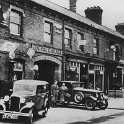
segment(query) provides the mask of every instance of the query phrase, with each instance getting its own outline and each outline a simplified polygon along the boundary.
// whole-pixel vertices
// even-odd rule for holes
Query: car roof
[[[93,92],[102,93],[104,91],[101,91],[93,89],[88,89],[80,87],[75,87],[77,88],[73,88],[76,90],[89,92]]]
[[[18,80],[14,82],[14,84],[18,84],[31,85],[45,85],[49,83],[46,81],[34,80]]]
[[[83,82],[75,81],[61,81],[59,82],[66,83],[85,83],[87,82]]]

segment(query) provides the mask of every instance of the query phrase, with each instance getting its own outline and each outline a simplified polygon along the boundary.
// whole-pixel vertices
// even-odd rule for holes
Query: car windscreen
[[[13,90],[13,94],[17,94],[23,96],[30,96],[35,94],[36,90],[36,86],[34,85],[18,84],[15,84]]]
[[[81,83],[73,83],[72,86],[73,84],[73,88],[79,87],[83,87],[85,86]]]

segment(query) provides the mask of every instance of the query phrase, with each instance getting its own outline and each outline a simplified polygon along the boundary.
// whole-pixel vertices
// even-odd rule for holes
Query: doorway
[[[39,75],[38,78],[39,80],[43,80],[49,82],[51,84],[55,81],[53,80],[57,80],[58,76],[58,72],[57,74],[59,67],[59,65],[58,64],[53,62],[49,60],[41,60],[37,62],[34,63],[37,64],[39,68],[38,71]]]

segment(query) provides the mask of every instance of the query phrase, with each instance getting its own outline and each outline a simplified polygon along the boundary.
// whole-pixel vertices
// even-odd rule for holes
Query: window
[[[53,28],[53,24],[51,22],[45,21],[44,26],[44,41],[48,43],[51,43],[52,41]]]
[[[93,53],[94,55],[98,55],[99,53],[99,41],[96,37],[94,40],[93,38]]]
[[[21,35],[21,27],[22,23],[21,25],[22,21],[22,13],[18,11],[12,9],[10,13],[10,33],[16,35]]]
[[[86,44],[86,40],[84,40],[84,34],[80,33],[77,33],[77,36],[78,46],[81,51],[84,51],[84,45]]]
[[[64,43],[65,47],[70,48],[71,46],[71,41],[72,31],[71,30],[66,28],[65,31],[64,39]]]
[[[84,40],[84,34],[82,33],[77,33],[77,40],[80,41]]]

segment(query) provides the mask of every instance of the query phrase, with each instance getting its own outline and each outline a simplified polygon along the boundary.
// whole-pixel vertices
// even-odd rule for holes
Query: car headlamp
[[[20,103],[25,103],[25,98],[20,98]]]
[[[5,102],[9,101],[9,96],[5,96],[4,99]]]
[[[104,95],[103,94],[104,99],[108,99],[108,96]]]

